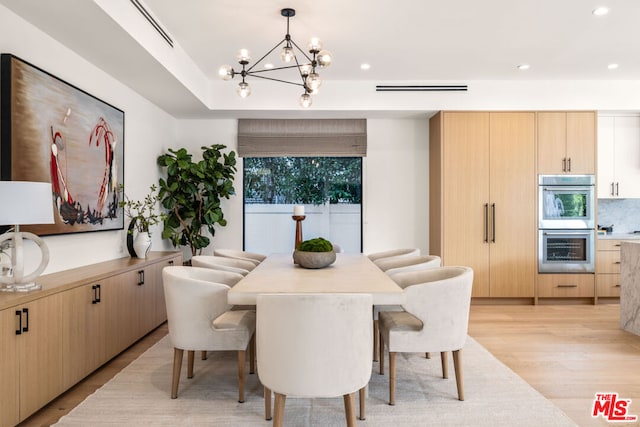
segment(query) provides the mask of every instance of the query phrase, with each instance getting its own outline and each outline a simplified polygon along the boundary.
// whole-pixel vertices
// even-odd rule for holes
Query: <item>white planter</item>
[[[151,238],[148,232],[139,232],[136,236],[133,243],[133,247],[136,254],[137,258],[144,259],[146,258],[147,254],[150,249],[151,245]]]

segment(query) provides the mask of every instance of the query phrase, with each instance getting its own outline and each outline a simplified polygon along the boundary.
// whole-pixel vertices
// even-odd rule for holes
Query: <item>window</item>
[[[302,224],[304,239],[323,237],[340,246],[347,253],[360,253],[362,248],[362,157],[252,157],[244,159],[244,246],[246,250],[265,254],[292,252],[295,235],[295,223],[291,218],[294,205],[301,204],[305,206],[305,219]]]

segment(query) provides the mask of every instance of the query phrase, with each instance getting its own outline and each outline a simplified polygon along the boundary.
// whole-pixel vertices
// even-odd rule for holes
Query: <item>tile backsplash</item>
[[[614,225],[613,229],[614,233],[625,233],[640,230],[640,199],[598,199],[598,211],[597,224],[604,226]]]

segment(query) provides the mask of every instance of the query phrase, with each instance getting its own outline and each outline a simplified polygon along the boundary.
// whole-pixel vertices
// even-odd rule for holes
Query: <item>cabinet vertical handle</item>
[[[489,241],[489,204],[485,202],[484,207],[484,221],[485,225],[484,234],[484,243],[488,243]]]
[[[568,172],[571,172],[571,159],[569,156],[568,160],[567,165],[568,163]]]
[[[140,286],[144,285],[144,270],[140,270],[139,272],[138,270],[138,286]]]
[[[567,160],[566,157],[561,161],[563,161],[562,170],[564,172],[568,171],[566,169]]]
[[[96,288],[97,290],[96,285],[92,285],[92,287],[91,288],[93,293],[92,304],[96,304],[97,302],[97,296],[96,298],[97,293]]]
[[[17,335],[21,335],[22,333],[22,313],[20,310],[16,310],[15,313],[15,314],[18,318],[18,327],[15,331],[16,336]]]
[[[613,196],[615,195],[614,186],[615,185],[614,182],[611,182],[611,188],[610,195]]]
[[[491,206],[492,210],[491,216],[492,218],[492,242],[495,243],[496,241],[496,207],[494,202]]]
[[[100,303],[101,301],[101,286],[102,285],[98,284],[96,286],[97,293],[97,297],[96,299],[97,303]]]
[[[22,311],[25,315],[26,319],[26,323],[24,327],[22,328],[22,332],[28,332],[29,330],[29,312],[28,308],[23,308]]]
[[[615,195],[618,196],[619,196],[619,182],[616,182],[615,187]]]

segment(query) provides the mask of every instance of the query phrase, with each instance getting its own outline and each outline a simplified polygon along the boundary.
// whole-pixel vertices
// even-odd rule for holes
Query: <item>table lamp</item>
[[[11,271],[9,275],[0,277],[0,290],[7,291],[28,291],[42,288],[33,281],[45,270],[49,260],[49,251],[44,241],[33,233],[20,231],[20,225],[35,224],[54,224],[52,197],[52,188],[51,183],[15,181],[0,181],[0,225],[13,225],[13,230],[0,235],[0,248],[8,246],[4,241],[9,241],[8,245],[11,249]],[[24,252],[23,243],[24,239],[30,240],[40,247],[42,254],[40,265],[32,273],[25,275],[24,268]]]

